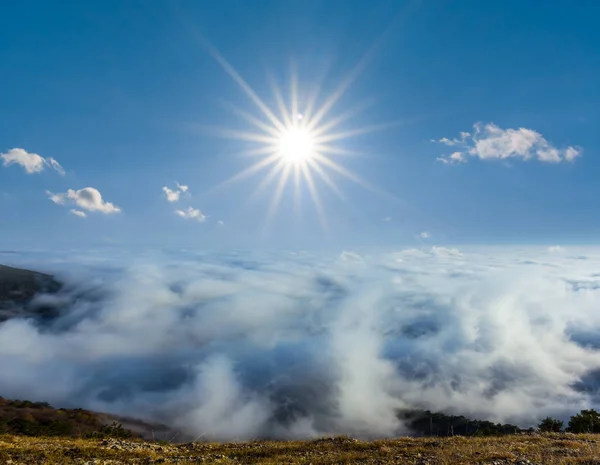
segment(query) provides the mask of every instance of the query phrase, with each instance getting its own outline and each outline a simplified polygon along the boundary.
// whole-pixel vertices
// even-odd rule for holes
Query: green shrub
[[[583,410],[578,414],[575,415],[570,418],[567,430],[568,432],[577,433],[600,433],[600,413],[592,409],[587,410]]]
[[[564,422],[551,417],[547,417],[542,420],[538,426],[538,430],[542,432],[560,432],[563,428]]]

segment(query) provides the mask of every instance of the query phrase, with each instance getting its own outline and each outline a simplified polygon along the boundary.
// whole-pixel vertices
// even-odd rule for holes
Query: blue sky
[[[600,224],[597,213],[600,80],[600,37],[594,26],[600,7],[596,2],[473,1],[455,2],[344,1],[100,2],[17,1],[3,9],[0,28],[0,246],[35,247],[42,245],[143,244],[176,247],[272,247],[371,246],[383,244],[546,243],[597,242]],[[301,109],[317,83],[322,82],[319,103],[326,101],[366,54],[370,59],[324,119],[332,119],[368,100],[372,103],[332,131],[343,132],[393,122],[385,129],[338,140],[336,146],[362,155],[329,157],[373,187],[371,191],[333,170],[327,173],[344,195],[344,201],[313,171],[315,186],[323,205],[321,217],[304,182],[300,186],[301,205],[295,207],[293,186],[284,189],[277,209],[267,226],[267,214],[279,176],[258,197],[248,200],[267,170],[216,191],[210,189],[261,159],[239,156],[249,142],[216,136],[215,127],[254,132],[258,129],[231,111],[224,101],[268,122],[260,110],[212,55],[206,45],[214,46],[270,108],[277,109],[267,74],[272,73],[288,98],[294,62],[298,75],[298,99]],[[177,191],[177,183],[189,188],[170,203],[162,187]]]

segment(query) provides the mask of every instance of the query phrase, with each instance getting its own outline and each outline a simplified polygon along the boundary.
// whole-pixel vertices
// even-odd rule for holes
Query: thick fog
[[[565,418],[582,408],[600,406],[600,250],[547,247],[458,249],[434,248],[369,252],[346,251],[328,257],[299,252],[222,254],[188,251],[124,254],[120,251],[12,254],[0,256],[0,262],[53,273],[66,284],[59,294],[38,296],[32,305],[54,310],[59,316],[37,319],[15,318],[0,324],[0,396],[45,401],[57,406],[80,407],[164,422],[191,435],[224,440],[264,437],[308,437],[342,433],[367,438],[410,433],[395,416],[396,408],[424,408],[528,427],[547,415]]]

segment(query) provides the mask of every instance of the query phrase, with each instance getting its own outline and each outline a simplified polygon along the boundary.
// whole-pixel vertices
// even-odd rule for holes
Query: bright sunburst
[[[360,63],[341,83],[337,89],[317,108],[315,104],[318,97],[318,90],[304,102],[299,101],[297,79],[294,72],[290,85],[290,94],[287,105],[279,87],[271,80],[273,94],[278,108],[271,110],[239,74],[215,49],[210,52],[261,111],[256,116],[232,105],[233,111],[254,127],[255,131],[245,132],[216,128],[216,133],[226,137],[252,142],[256,147],[245,151],[244,155],[259,158],[255,163],[217,186],[213,191],[265,170],[265,176],[258,184],[253,197],[264,191],[270,185],[275,185],[268,211],[268,220],[277,212],[285,187],[293,181],[296,203],[300,201],[302,184],[306,186],[323,226],[327,228],[326,217],[316,183],[317,178],[342,199],[343,195],[331,175],[334,173],[374,191],[378,191],[344,167],[335,159],[342,156],[357,154],[335,144],[354,136],[389,127],[395,123],[389,123],[339,132],[339,126],[357,113],[360,107],[332,117],[330,113],[335,104],[349,88],[364,63]]]
[[[314,136],[311,132],[301,125],[295,124],[281,132],[278,143],[278,148],[279,154],[288,164],[299,165],[310,162],[314,155]]]

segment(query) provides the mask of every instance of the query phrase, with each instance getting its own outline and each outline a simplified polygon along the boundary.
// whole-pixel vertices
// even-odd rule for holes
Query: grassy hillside
[[[311,441],[261,442],[215,444],[209,443],[172,444],[116,439],[49,438],[0,435],[0,464],[50,464],[54,465],[73,464],[175,464],[209,463],[232,464],[389,464],[435,465],[440,464],[493,464],[497,465],[516,464],[559,464],[600,465],[600,436],[594,435],[553,434],[536,435],[521,434],[491,437],[404,438],[366,442],[345,438],[320,439]]]
[[[107,436],[128,437],[135,437],[134,433],[116,425],[108,424],[109,418],[91,411],[82,409],[55,409],[46,403],[17,400],[8,400],[0,397],[0,433],[30,436],[69,436],[86,437],[90,436],[103,437]]]

